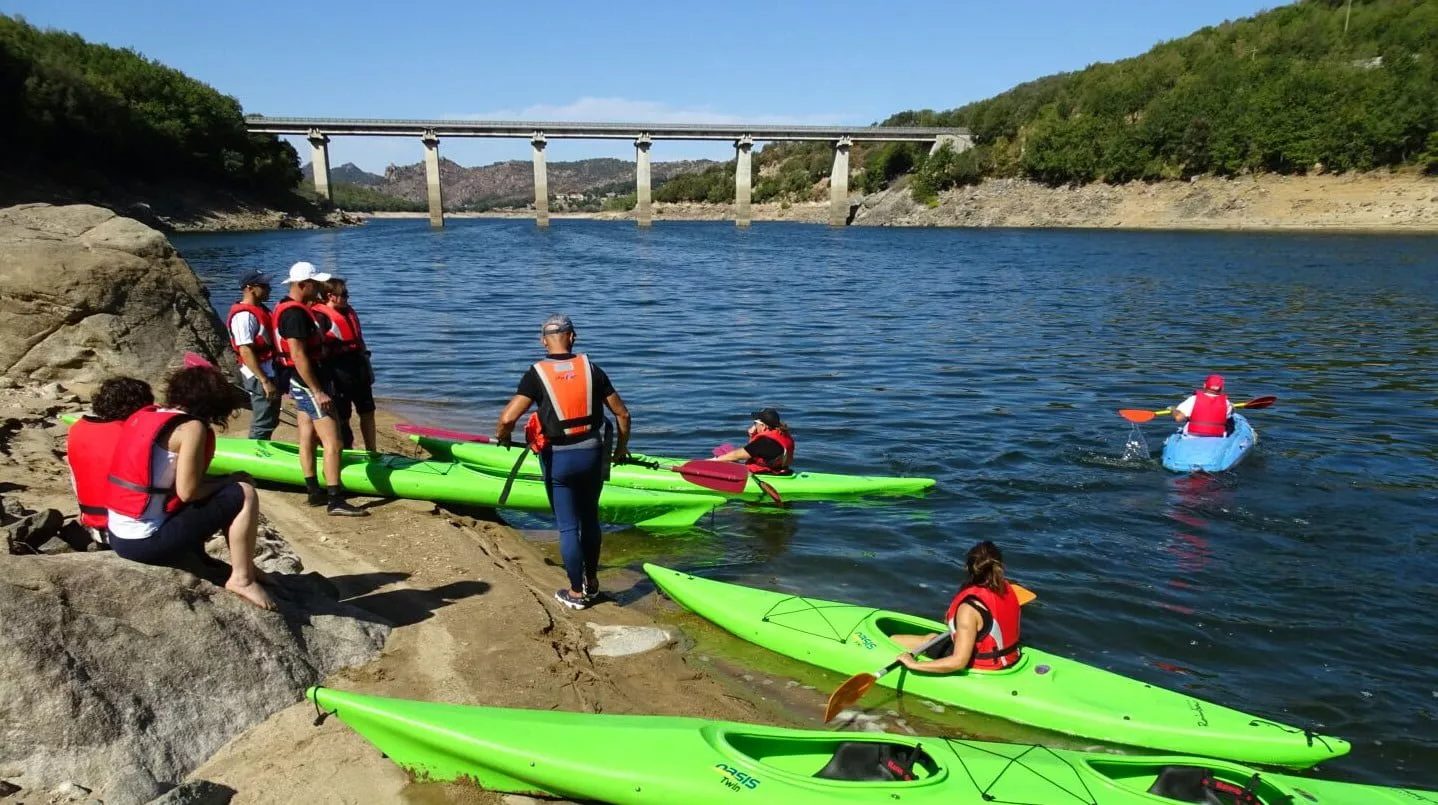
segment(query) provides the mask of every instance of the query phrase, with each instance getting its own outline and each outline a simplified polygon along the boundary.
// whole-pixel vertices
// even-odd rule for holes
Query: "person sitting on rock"
[[[71,470],[73,486],[79,506],[79,522],[88,530],[95,542],[108,544],[108,516],[107,501],[109,468],[115,445],[122,431],[125,420],[135,412],[155,402],[151,388],[144,380],[123,376],[107,379],[102,383],[92,402],[91,413],[81,417],[71,427],[67,435],[67,462]]]
[[[125,420],[110,463],[107,497],[108,521],[112,548],[123,558],[147,564],[173,565],[190,555],[204,552],[204,543],[219,530],[226,532],[232,568],[224,587],[252,605],[271,610],[275,605],[259,584],[254,559],[259,515],[258,496],[248,475],[241,473],[205,478],[216,447],[213,427],[224,426],[237,407],[237,398],[223,374],[212,366],[194,366],[175,371],[168,380],[164,407],[145,406]]]

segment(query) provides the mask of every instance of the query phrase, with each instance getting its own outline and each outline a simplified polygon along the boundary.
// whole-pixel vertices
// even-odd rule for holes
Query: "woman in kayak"
[[[936,674],[952,673],[971,668],[978,670],[999,670],[1013,666],[1020,658],[1020,603],[1015,590],[1006,580],[1002,554],[992,541],[984,541],[971,548],[966,555],[967,580],[950,604],[945,619],[948,629],[948,639],[920,653],[931,659],[920,661],[914,653],[938,635],[895,635],[892,640],[909,650],[897,659],[910,670]]]
[[[753,423],[748,431],[750,441],[743,447],[716,456],[713,460],[729,462],[743,461],[751,474],[789,474],[794,455],[795,440],[777,410],[771,407],[753,413]]]
[[[1211,374],[1205,379],[1203,387],[1174,407],[1172,416],[1180,424],[1187,422],[1184,431],[1186,435],[1223,437],[1232,432],[1232,417],[1235,409],[1224,392],[1224,379],[1221,375]]]

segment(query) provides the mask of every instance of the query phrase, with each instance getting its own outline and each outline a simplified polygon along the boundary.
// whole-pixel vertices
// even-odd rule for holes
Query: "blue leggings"
[[[597,443],[593,448],[557,450],[546,447],[541,454],[546,491],[555,516],[560,536],[561,553],[572,591],[582,592],[585,575],[597,575],[602,538],[599,514],[599,500],[603,484],[603,451]]]

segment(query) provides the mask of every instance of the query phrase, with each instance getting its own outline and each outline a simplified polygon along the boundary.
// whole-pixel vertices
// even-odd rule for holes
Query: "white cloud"
[[[443,115],[443,119],[470,120],[568,122],[673,123],[715,124],[782,123],[817,125],[858,124],[854,115],[838,114],[776,115],[772,114],[742,115],[721,111],[709,106],[676,107],[662,102],[613,97],[583,97],[565,105],[538,104],[518,109],[504,109],[475,113],[454,113]]]

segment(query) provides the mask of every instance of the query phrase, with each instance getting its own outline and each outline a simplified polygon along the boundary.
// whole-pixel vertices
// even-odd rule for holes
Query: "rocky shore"
[[[302,690],[317,682],[369,693],[462,703],[611,712],[657,713],[781,722],[786,718],[680,651],[680,634],[630,605],[645,592],[639,573],[606,566],[600,581],[613,599],[579,614],[550,600],[564,574],[543,544],[528,541],[487,510],[455,511],[416,501],[357,498],[373,515],[362,520],[329,518],[305,505],[302,492],[270,487],[259,493],[265,523],[261,567],[270,574],[279,612],[254,610],[216,586],[216,567],[200,563],[184,570],[136,565],[90,545],[79,526],[64,455],[66,430],[58,415],[84,410],[84,398],[107,373],[128,373],[158,383],[189,349],[227,364],[221,327],[192,271],[159,233],[100,208],[27,205],[0,214],[0,447],[0,623],[0,803],[82,803],[499,802],[505,799],[461,785],[418,784],[334,719],[317,727]],[[404,450],[381,413],[382,448]],[[614,650],[616,635],[639,647]],[[247,424],[239,417],[229,431],[242,434]],[[294,440],[294,431],[283,427],[275,438]],[[209,547],[223,557],[222,537]]]
[[[863,198],[852,223],[870,226],[1034,227],[1272,230],[1295,229],[1344,229],[1378,231],[1438,231],[1438,179],[1409,172],[1303,176],[1264,175],[1231,179],[1200,176],[1192,181],[1051,187],[1023,180],[999,179],[943,192],[933,206],[914,202],[906,184]]]

